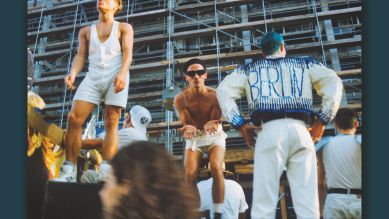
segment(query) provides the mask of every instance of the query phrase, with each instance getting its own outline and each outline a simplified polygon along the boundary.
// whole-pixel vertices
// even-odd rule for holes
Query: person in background
[[[118,147],[119,149],[129,144],[133,141],[147,140],[147,126],[152,120],[151,114],[146,108],[139,105],[134,105],[126,116],[121,129],[118,132]],[[106,134],[104,132],[99,138],[95,139],[86,139],[82,140],[82,149],[101,149],[103,144],[103,138]]]
[[[325,200],[323,213],[324,219],[353,219],[362,218],[362,210],[361,206],[362,198],[362,160],[361,135],[355,135],[356,131],[359,125],[358,116],[353,109],[343,108],[338,111],[334,120],[338,134],[325,140],[323,138],[322,146],[318,153],[319,167],[324,167],[324,171],[318,171],[323,174],[318,178],[325,179],[324,183],[320,183],[322,192],[327,190],[327,195]]]
[[[126,116],[122,128],[118,132],[118,147],[119,149],[130,144],[131,142],[136,141],[147,140],[147,126],[152,120],[151,114],[146,108],[139,105],[134,105]],[[98,172],[94,169],[90,170],[83,172],[80,181],[83,183],[97,183],[103,181],[105,176],[104,171],[102,175],[99,170]],[[82,149],[88,149],[86,150],[97,149],[101,149],[104,141],[103,139],[105,134],[104,132],[99,138],[93,139],[86,139],[82,140]],[[93,152],[98,153],[97,150]],[[107,165],[106,163],[102,165]],[[101,162],[99,166],[100,168]]]
[[[233,180],[229,179],[225,179],[224,182],[225,193],[224,196],[224,202],[222,210],[222,219],[245,219],[245,213],[248,208],[248,204],[246,202],[245,195],[243,189],[240,184]],[[200,211],[204,212],[208,210],[210,211],[210,218],[214,219],[214,213],[212,197],[212,189],[213,179],[211,176],[209,179],[198,182],[197,185],[200,197]],[[225,168],[225,164],[223,161],[223,173],[226,174]]]

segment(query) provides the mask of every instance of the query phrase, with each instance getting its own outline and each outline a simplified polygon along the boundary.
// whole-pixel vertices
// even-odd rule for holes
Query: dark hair
[[[113,219],[119,219],[129,218],[136,219],[186,219],[199,218],[197,210],[199,207],[199,202],[193,187],[185,182],[183,173],[179,166],[166,151],[164,147],[155,143],[144,141],[137,141],[121,149],[115,156],[111,162],[113,173],[116,178],[119,185],[125,183],[130,183],[130,192],[120,198],[119,204],[115,208],[113,212]]]
[[[187,70],[189,67],[190,66],[194,64],[199,64],[205,69],[203,70],[207,70],[206,67],[205,62],[203,60],[196,58],[194,58],[189,60],[184,64],[183,71],[186,75]]]
[[[336,125],[340,129],[345,129],[345,130],[354,128],[354,122],[358,120],[358,116],[355,110],[347,108],[343,108],[339,109],[334,119],[334,121]]]
[[[266,56],[274,54],[279,48],[280,46],[284,41],[283,36],[276,32],[267,32],[261,37],[260,46],[262,50],[262,53]]]

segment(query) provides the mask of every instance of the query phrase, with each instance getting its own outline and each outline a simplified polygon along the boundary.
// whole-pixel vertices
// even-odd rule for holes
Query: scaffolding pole
[[[168,63],[168,67],[166,70],[166,78],[165,89],[169,89],[169,87],[173,85],[173,77],[172,64],[174,61],[174,49],[173,42],[171,37],[174,32],[174,28],[173,26],[174,22],[174,18],[172,15],[172,11],[174,4],[173,0],[168,0],[168,10],[169,14],[167,20],[167,27],[168,41],[166,45],[166,56]],[[173,120],[173,113],[170,111],[165,109],[165,118],[167,125],[167,129],[165,132],[167,137],[165,143],[165,147],[168,152],[168,153],[172,154],[173,152],[172,138],[170,124]]]
[[[226,35],[241,41],[243,42],[243,39],[229,33],[211,26],[203,22],[197,20],[193,18],[187,16],[183,14],[173,10],[171,12],[175,14],[188,19],[192,21],[197,24],[203,25],[211,29],[215,30],[220,33],[222,33]],[[249,44],[257,48],[261,48],[257,45],[252,43]]]
[[[310,1],[312,2],[313,11],[315,16],[317,25],[317,29],[319,40],[321,46],[322,52],[322,61],[325,66],[327,66],[326,62],[326,58],[323,42],[322,38],[320,25],[318,17],[316,8],[316,4],[315,0]]]
[[[218,80],[218,84],[220,84],[221,80],[220,63],[219,56],[220,58],[220,47],[218,33],[218,29],[219,27],[218,22],[219,22],[217,6],[217,0],[214,0],[214,4],[215,24],[215,36],[216,46],[217,58],[216,56],[217,64],[217,70]]]
[[[72,52],[73,48],[75,31],[77,20],[78,13],[79,7],[79,1],[81,0],[77,0],[77,5],[75,14],[74,18],[72,35],[71,40],[70,46],[68,63],[67,68],[67,74],[69,73],[71,66]],[[62,107],[60,125],[60,127],[63,128],[63,121],[66,98],[67,92],[67,88],[65,84],[64,87],[64,91]],[[71,98],[72,91],[70,91],[70,95],[69,98]]]
[[[265,32],[268,32],[267,26],[267,22],[266,13],[265,4],[264,0],[262,0],[263,15],[264,18]]]

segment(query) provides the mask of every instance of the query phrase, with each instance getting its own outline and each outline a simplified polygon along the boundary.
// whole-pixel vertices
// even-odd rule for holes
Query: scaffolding
[[[336,71],[343,79],[346,93],[345,97],[346,105],[361,111],[361,89],[362,65],[361,54],[362,36],[361,10],[362,0],[267,0],[217,0],[205,1],[182,0],[178,1],[168,0],[128,0],[123,2],[124,10],[117,15],[116,20],[132,24],[135,34],[132,65],[130,69],[131,81],[129,92],[128,107],[138,104],[145,106],[151,111],[153,122],[148,133],[150,138],[164,145],[173,154],[180,158],[183,150],[183,140],[176,130],[180,123],[176,115],[162,107],[162,93],[173,82],[182,87],[185,85],[179,72],[180,65],[191,58],[200,56],[207,64],[209,71],[207,86],[215,88],[226,75],[238,65],[248,63],[260,57],[259,39],[266,31],[277,31],[284,35],[288,55],[293,56],[309,55]],[[63,80],[64,75],[69,71],[71,60],[76,52],[78,42],[76,36],[80,28],[89,25],[96,20],[98,14],[95,8],[95,0],[60,1],[54,0],[43,0],[39,1],[28,1],[28,16],[27,29],[28,48],[32,51],[35,63],[34,88],[47,104],[43,112],[47,121],[52,122],[64,127],[74,93],[67,92]],[[243,140],[231,129],[229,135],[236,136],[228,140],[228,149],[245,147]],[[248,116],[247,100],[237,101],[244,114]],[[76,78],[76,86],[83,78],[87,70],[86,66]],[[98,107],[98,121],[103,119],[103,109]],[[320,99],[316,94],[314,104],[318,105]]]

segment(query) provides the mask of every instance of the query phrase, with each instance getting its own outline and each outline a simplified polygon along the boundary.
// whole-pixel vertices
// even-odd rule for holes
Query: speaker
[[[48,176],[47,168],[45,167],[42,149],[38,148],[30,157],[27,157],[27,187],[28,219],[42,219],[44,201],[45,199],[46,188]]]
[[[102,206],[101,201],[99,196],[99,192],[103,185],[101,184],[74,183],[54,182],[48,181],[47,186],[46,195],[43,213],[43,219],[102,219]]]

